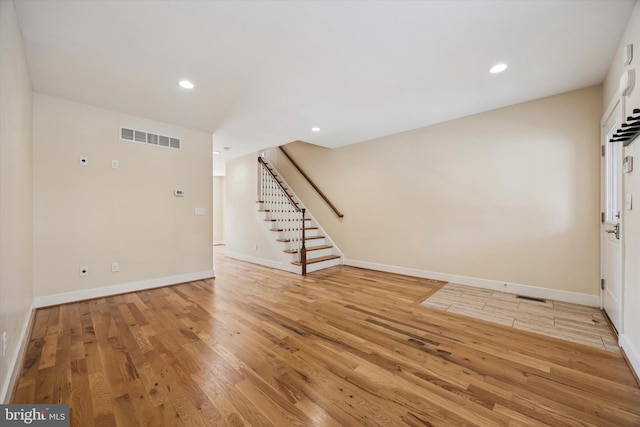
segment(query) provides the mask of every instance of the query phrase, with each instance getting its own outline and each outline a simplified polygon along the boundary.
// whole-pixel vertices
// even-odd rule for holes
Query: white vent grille
[[[170,148],[177,149],[181,149],[181,140],[178,138],[150,133],[143,131],[126,128],[120,128],[120,139],[123,140]]]
[[[135,141],[138,142],[145,143],[146,141],[146,133],[144,132],[139,131],[135,131]]]
[[[133,141],[134,137],[133,138],[134,132],[134,131],[130,129],[121,128],[121,139]]]

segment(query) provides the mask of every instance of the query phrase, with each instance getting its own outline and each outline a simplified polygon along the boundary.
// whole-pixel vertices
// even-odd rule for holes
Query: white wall
[[[209,277],[213,274],[212,227],[212,135],[35,93],[34,98],[34,290],[37,306],[81,298],[88,298],[104,293],[122,292],[138,288]],[[119,140],[120,126],[182,138],[182,148],[177,150]],[[89,276],[80,278],[78,271],[81,266],[89,266]],[[196,207],[206,208],[206,216],[196,216],[193,212]],[[111,262],[119,262],[120,272],[111,273]],[[174,197],[174,189],[182,189],[187,194],[183,197]],[[88,165],[80,165],[79,156],[88,156]],[[119,169],[112,169],[112,160],[119,160]]]
[[[625,69],[636,69],[636,65],[640,62],[640,3],[636,3],[624,33],[614,54],[613,59],[608,72],[603,83],[603,113],[609,105],[614,96],[618,96],[619,90],[619,81]],[[634,58],[631,65],[626,67],[623,64],[623,47],[630,43],[634,45]],[[640,90],[635,89],[631,95],[631,102],[637,109],[640,105]],[[636,74],[636,89],[640,84],[640,75]],[[634,71],[639,74],[640,69]]]
[[[620,335],[622,345],[636,372],[640,377],[640,312],[638,308],[640,304],[640,151],[638,139],[624,150],[624,155],[630,155],[634,157],[635,169],[632,173],[624,175],[623,186],[623,193],[631,193],[633,198],[633,210],[624,210],[623,217],[624,264],[623,313],[622,331]],[[624,70],[629,69],[635,70],[637,82],[635,88],[624,101],[625,109],[625,117],[631,115],[634,108],[640,108],[640,69],[638,65],[640,61],[640,3],[637,3],[619,45],[609,71],[605,80],[605,92],[604,105],[607,106],[617,96],[618,82]],[[622,48],[629,43],[634,43],[635,57],[629,66],[624,67],[622,60]]]
[[[224,207],[225,199],[225,176],[214,176],[213,179],[213,244],[225,244],[225,205]]]
[[[15,13],[14,1],[1,0],[0,5],[0,333],[6,332],[8,337],[8,351],[6,356],[0,358],[0,404],[9,398],[11,377],[18,362],[20,344],[24,341],[31,310],[33,294],[32,258],[33,254],[32,233],[33,226],[32,201],[32,88],[22,40]]]

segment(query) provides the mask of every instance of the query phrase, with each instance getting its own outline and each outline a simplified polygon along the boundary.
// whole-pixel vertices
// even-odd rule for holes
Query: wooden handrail
[[[277,148],[279,148],[285,156],[292,164],[314,189],[320,196],[329,206],[339,218],[345,217],[344,216],[315,184],[303,170],[299,166],[291,157],[281,145]]]
[[[273,172],[268,166],[266,162],[263,158],[259,156],[258,160],[273,178],[276,183],[278,184],[282,191],[287,197],[296,211],[300,212],[302,211],[301,209],[289,194]]]

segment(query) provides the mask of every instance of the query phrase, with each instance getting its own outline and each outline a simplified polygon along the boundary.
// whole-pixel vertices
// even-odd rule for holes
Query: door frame
[[[625,292],[624,267],[625,253],[624,236],[624,206],[622,206],[620,211],[619,226],[621,230],[620,235],[620,262],[618,263],[620,283],[620,323],[618,326],[618,339],[623,335],[624,327],[624,303],[623,301]],[[625,104],[626,98],[617,94],[611,100],[600,121],[600,149],[602,149],[602,145],[610,143],[606,139],[606,131],[604,127],[607,121],[618,105],[620,106],[620,115],[619,120],[624,123],[625,113]],[[600,212],[606,212],[606,167],[604,155],[600,155]],[[608,221],[600,221],[599,233],[600,249],[600,279],[603,280],[604,264],[605,260],[604,251],[604,231]],[[624,196],[624,173],[620,164],[619,175],[619,180],[621,188],[621,192]],[[600,285],[600,308],[606,316],[604,309],[604,292]],[[609,322],[613,323],[608,319]]]

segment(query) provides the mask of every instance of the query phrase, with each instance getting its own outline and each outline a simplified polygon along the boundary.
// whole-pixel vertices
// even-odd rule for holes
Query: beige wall
[[[159,279],[212,270],[212,135],[39,94],[34,94],[34,292],[37,297]],[[176,150],[119,140],[119,126],[143,130],[182,138],[182,149]],[[80,266],[89,266],[89,277],[79,277]],[[198,207],[206,208],[206,216],[196,216],[193,211]],[[119,262],[120,272],[111,273],[111,262]],[[174,197],[174,189],[182,189],[187,194],[183,197]],[[80,156],[88,156],[88,164],[82,167],[79,162]],[[119,160],[119,169],[112,169],[111,160]]]
[[[347,259],[460,276],[493,280],[593,295],[599,294],[599,122],[601,114],[601,87],[592,87],[357,144],[331,150],[300,143],[289,144],[287,149],[345,216],[341,221],[325,208],[312,209],[311,204],[319,204],[309,189],[290,183],[345,254]]]
[[[213,244],[223,244],[225,240],[224,230],[225,226],[225,217],[224,219],[225,209],[224,205],[225,197],[225,180],[224,176],[214,176],[213,179]]]
[[[631,193],[633,198],[633,210],[624,209],[623,220],[624,263],[623,312],[623,318],[621,340],[626,352],[635,365],[636,371],[640,376],[640,312],[638,308],[640,303],[640,156],[639,142],[636,140],[624,150],[625,154],[634,156],[635,168],[632,173],[624,175],[623,184],[623,194]],[[640,69],[638,65],[640,61],[640,3],[637,3],[619,45],[605,81],[605,95],[604,100],[605,109],[617,95],[618,80],[624,69],[631,69],[635,70],[637,82],[635,88],[625,100],[625,116],[631,115],[634,108],[640,108]],[[629,66],[623,68],[621,55],[623,47],[630,43],[634,44],[635,57]]]
[[[13,1],[2,0],[0,4],[0,333],[7,332],[8,349],[6,357],[0,357],[0,403],[5,402],[13,367],[18,356],[18,350],[30,316],[33,294],[32,258],[33,254],[32,235],[33,222],[32,205],[32,89],[22,41],[16,18]]]
[[[264,229],[257,211],[257,154],[249,154],[226,162],[225,191],[225,220],[226,254],[238,258],[269,265],[280,262],[278,256],[265,235]]]

